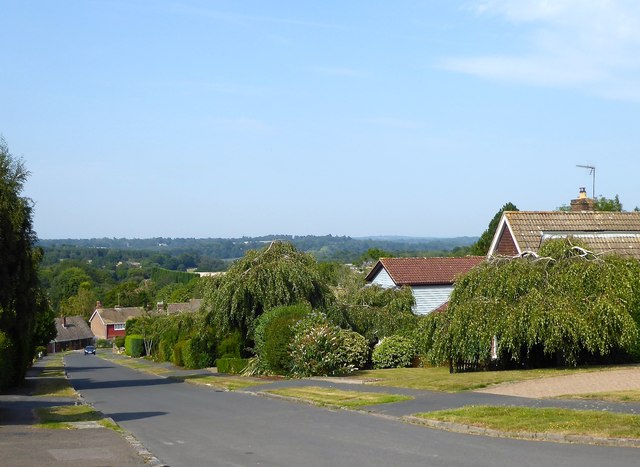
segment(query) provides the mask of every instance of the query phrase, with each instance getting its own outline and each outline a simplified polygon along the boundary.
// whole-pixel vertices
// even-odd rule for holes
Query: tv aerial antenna
[[[594,199],[596,198],[595,189],[596,172],[596,168],[595,166],[587,165],[576,165],[576,167],[588,169],[589,170],[589,174],[592,175],[592,198]]]

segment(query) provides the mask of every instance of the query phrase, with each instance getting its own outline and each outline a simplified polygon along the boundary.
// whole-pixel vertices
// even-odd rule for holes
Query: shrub
[[[180,341],[176,343],[173,347],[172,354],[172,360],[171,360],[173,364],[180,367],[184,366],[183,351],[184,346],[187,341]]]
[[[114,338],[114,343],[117,348],[121,348],[124,347],[125,341],[125,337],[123,336],[118,336]]]
[[[255,349],[260,358],[264,368],[274,373],[281,374],[285,374],[289,372],[291,367],[288,347],[294,335],[292,326],[310,313],[311,309],[309,305],[304,304],[290,306],[273,308],[259,317],[254,334],[255,345]]]
[[[35,348],[35,352],[36,356],[40,355],[45,356],[47,355],[47,347],[45,346],[38,346]]]
[[[134,334],[125,337],[125,353],[130,356],[136,358],[141,357],[144,353],[144,341],[141,335]]]
[[[173,347],[176,343],[171,340],[163,338],[158,345],[158,357],[160,361],[172,362],[173,357]]]
[[[372,357],[372,362],[375,368],[379,369],[386,368],[402,368],[411,366],[412,361],[416,355],[416,350],[414,342],[409,338],[399,335],[395,335],[383,339],[373,350]]]
[[[195,336],[187,341],[186,340],[182,348],[182,357],[185,367],[190,369],[199,368],[205,368],[211,366],[214,361],[215,353],[215,342],[213,345],[213,350],[211,344],[207,339],[200,336]]]
[[[221,355],[226,356],[234,356],[240,359],[242,344],[242,336],[240,331],[234,331],[230,333],[220,342],[218,350]]]
[[[294,326],[294,336],[289,346],[291,362],[291,374],[295,376],[327,376],[347,373],[368,359],[368,347],[366,339],[351,331],[346,331],[330,323],[324,314],[315,312],[300,321]]]
[[[98,339],[96,342],[96,347],[99,348],[110,348],[112,345],[110,341],[106,339]],[[118,336],[122,338],[122,342],[124,342],[124,337],[122,336]]]
[[[216,360],[216,365],[218,372],[222,373],[233,374],[239,374],[248,366],[249,359],[238,358],[230,357],[223,357]]]
[[[369,346],[368,341],[365,337],[354,331],[348,330],[340,330],[340,338],[341,344],[336,353],[339,361],[346,363],[352,370],[361,369],[365,367],[369,361],[371,350]]]

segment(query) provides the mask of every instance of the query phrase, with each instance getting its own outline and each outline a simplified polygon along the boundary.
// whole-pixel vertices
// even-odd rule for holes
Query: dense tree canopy
[[[635,291],[640,290],[640,263],[632,259],[624,259],[613,256],[604,258],[588,253],[571,239],[549,241],[540,251],[541,257],[500,260],[486,263],[474,269],[456,283],[447,313],[432,317],[438,322],[434,329],[431,356],[437,361],[489,362],[493,337],[497,337],[499,356],[506,360],[525,362],[537,351],[548,357],[555,355],[570,364],[575,364],[585,352],[590,355],[605,356],[617,350],[637,352],[640,315],[640,297]]]
[[[290,243],[274,242],[262,250],[251,250],[240,260],[235,263],[222,278],[205,293],[205,302],[204,307],[208,314],[210,322],[223,333],[235,329],[241,330],[244,338],[250,337],[254,324],[254,320],[266,310],[279,306],[293,305],[297,303],[308,303],[315,308],[323,308],[329,296],[329,290],[321,278],[316,261],[311,255],[299,252]]]
[[[18,383],[23,379],[27,368],[34,354],[35,346],[40,344],[36,335],[37,318],[39,314],[46,314],[48,305],[41,291],[37,274],[38,265],[42,256],[41,249],[34,247],[37,239],[32,227],[32,216],[33,212],[31,200],[21,195],[28,174],[22,162],[13,158],[4,140],[0,138],[0,388]],[[39,328],[47,329],[47,323],[41,322]]]

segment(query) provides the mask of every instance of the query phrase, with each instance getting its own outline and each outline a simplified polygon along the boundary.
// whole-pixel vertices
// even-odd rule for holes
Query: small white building
[[[448,302],[456,279],[487,259],[483,256],[467,256],[461,257],[407,258],[381,258],[374,266],[366,277],[367,283],[385,288],[409,286],[412,290],[415,302],[413,310],[415,314],[422,315],[427,314],[435,310],[444,308]]]

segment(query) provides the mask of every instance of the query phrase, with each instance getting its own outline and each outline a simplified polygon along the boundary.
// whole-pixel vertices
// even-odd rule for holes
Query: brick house
[[[99,304],[88,321],[96,338],[111,340],[116,337],[125,335],[125,329],[126,321],[130,319],[142,316],[145,312],[142,308],[138,307],[110,308],[102,308]]]

